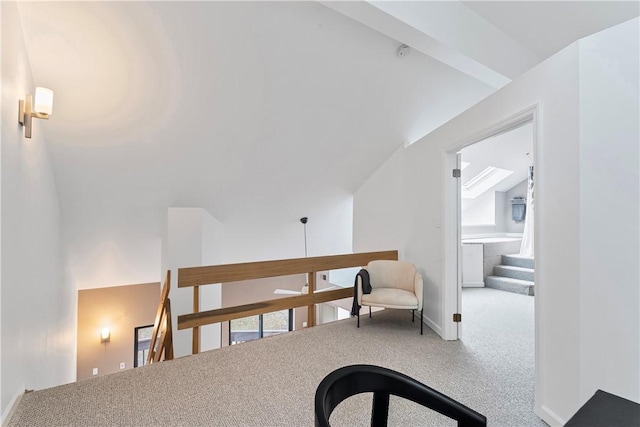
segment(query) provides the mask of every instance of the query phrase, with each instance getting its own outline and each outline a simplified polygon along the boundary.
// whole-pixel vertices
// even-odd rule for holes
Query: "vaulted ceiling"
[[[202,206],[222,221],[276,204],[287,207],[303,204],[316,197],[353,193],[393,151],[422,137],[558,50],[584,35],[637,16],[637,4],[574,2],[571,6],[548,4],[557,2],[423,2],[53,2],[20,2],[19,11],[35,84],[52,88],[56,92],[52,120],[40,125],[52,153],[60,198],[65,211],[123,206],[158,209],[170,206]],[[402,42],[411,46],[414,52],[401,58],[395,53]]]

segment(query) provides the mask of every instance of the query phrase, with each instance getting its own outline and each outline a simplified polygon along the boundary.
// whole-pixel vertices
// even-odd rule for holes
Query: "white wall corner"
[[[445,339],[443,336],[442,329],[439,325],[427,316],[423,314],[423,322],[431,329],[444,339]]]
[[[24,394],[25,388],[22,384],[14,394],[2,414],[0,421],[0,423],[3,427],[8,425],[9,422],[15,411],[18,406],[21,399]]]
[[[550,426],[555,427],[564,426],[567,421],[562,418],[546,406],[542,405],[539,409],[537,406],[534,410],[535,414]]]

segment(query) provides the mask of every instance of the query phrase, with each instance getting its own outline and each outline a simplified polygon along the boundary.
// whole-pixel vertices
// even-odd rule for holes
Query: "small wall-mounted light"
[[[101,329],[101,343],[105,343],[110,341],[110,332],[109,328],[105,328],[107,327]]]
[[[31,95],[25,95],[25,100],[19,100],[19,123],[25,127],[25,138],[31,138],[32,120],[33,118],[48,119],[52,113],[53,95],[53,91],[49,89],[41,87],[36,87],[35,96],[35,102],[33,102]]]

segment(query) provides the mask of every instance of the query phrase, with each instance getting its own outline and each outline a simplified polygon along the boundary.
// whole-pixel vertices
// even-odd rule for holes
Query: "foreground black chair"
[[[486,417],[433,389],[405,375],[386,368],[369,365],[352,365],[335,370],[324,378],[318,386],[315,397],[315,427],[329,427],[329,417],[337,405],[347,398],[360,393],[374,392],[371,419],[371,426],[378,427],[387,426],[389,403],[390,394],[401,397],[429,408],[457,421],[459,427],[486,427]]]

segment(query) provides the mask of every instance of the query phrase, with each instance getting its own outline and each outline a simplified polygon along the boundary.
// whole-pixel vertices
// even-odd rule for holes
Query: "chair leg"
[[[357,318],[357,326],[359,329],[360,325],[360,318],[359,311],[358,309]]]
[[[372,317],[371,312],[371,306],[369,306],[369,317],[371,318]]]
[[[420,315],[421,332],[421,335],[423,335],[423,324],[424,326],[423,317],[423,310],[421,310]]]
[[[372,408],[371,423],[370,425],[373,427],[386,427],[387,423],[389,406],[389,400],[390,396],[389,392],[379,391],[374,392]]]
[[[415,319],[414,310],[411,310],[411,314],[412,322],[415,322]]]

